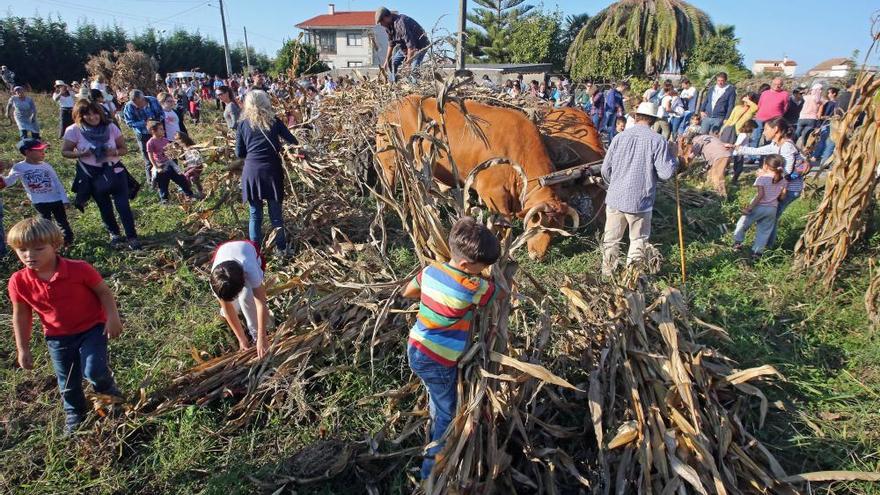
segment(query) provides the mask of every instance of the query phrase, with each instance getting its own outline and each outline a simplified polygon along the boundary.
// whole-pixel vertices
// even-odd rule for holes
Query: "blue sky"
[[[789,57],[799,63],[798,73],[803,72],[824,59],[850,55],[854,49],[861,49],[863,55],[870,44],[869,18],[880,6],[876,0],[842,0],[838,1],[800,0],[796,2],[763,0],[692,0],[693,4],[706,11],[715,23],[734,24],[741,41],[740,46],[748,66],[756,59]],[[85,18],[99,25],[118,24],[130,31],[142,30],[149,26],[162,30],[170,30],[177,26],[199,31],[217,40],[222,40],[219,15],[218,0],[117,0],[113,2],[98,2],[83,0],[19,0],[5,10],[16,15],[31,16],[35,14],[59,16],[72,25]],[[296,36],[294,24],[327,11],[327,2],[295,0],[224,0],[231,44],[243,41],[242,26],[247,26],[250,45],[272,56],[284,40]],[[451,31],[456,22],[458,1],[454,0],[389,0],[388,7],[414,17],[427,29],[437,24]],[[609,0],[549,0],[545,2],[530,2],[547,10],[560,10],[565,14],[582,13],[594,14],[609,4]],[[337,10],[373,10],[379,5],[373,0],[335,0]]]

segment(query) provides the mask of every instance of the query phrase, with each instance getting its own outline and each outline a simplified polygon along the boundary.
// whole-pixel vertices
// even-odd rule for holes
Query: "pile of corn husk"
[[[831,139],[836,143],[834,154],[834,166],[828,174],[824,190],[824,196],[817,210],[810,215],[803,233],[795,248],[796,259],[795,264],[798,268],[808,270],[827,287],[832,286],[840,269],[853,247],[864,235],[868,211],[873,205],[874,192],[877,184],[880,160],[880,75],[863,69],[858,77],[850,108],[832,127]],[[867,61],[880,39],[880,19],[875,24],[874,43],[866,56]]]
[[[602,282],[586,275],[547,287],[513,260],[536,230],[520,232],[469,200],[468,185],[444,192],[430,176],[435,157],[449,142],[443,123],[427,122],[425,131],[440,131],[439,138],[424,144],[385,129],[398,163],[398,190],[392,191],[372,169],[375,117],[388,100],[411,90],[437,97],[442,103],[479,94],[461,74],[443,82],[437,78],[404,89],[368,81],[325,101],[320,117],[299,132],[300,144],[284,148],[292,192],[284,207],[296,248],[292,260],[271,267],[277,282],[269,290],[273,303],[288,310],[277,317],[268,358],[258,359],[254,350],[232,352],[209,359],[194,349],[195,366],[160,389],[143,396],[130,413],[152,418],[191,404],[204,405],[225,401],[228,405],[227,431],[254,424],[267,415],[278,415],[294,427],[310,425],[321,414],[306,397],[320,392],[322,380],[342,369],[376,370],[383,357],[404,354],[404,337],[414,318],[414,305],[401,299],[398,291],[419,268],[404,277],[396,276],[385,250],[389,244],[408,243],[422,265],[448,259],[447,230],[461,215],[474,215],[500,236],[504,255],[488,274],[508,296],[498,298],[476,316],[473,342],[459,364],[459,408],[432,476],[424,488],[427,493],[574,493],[655,491],[663,493],[797,492],[795,482],[818,480],[822,476],[791,478],[752,433],[764,423],[768,402],[757,385],[780,375],[770,366],[744,370],[700,340],[706,336],[725,339],[723,330],[689,315],[681,294],[674,289],[659,290],[646,276],[632,269],[617,283]],[[300,451],[270,478],[252,480],[262,489],[277,490],[326,480],[353,471],[368,493],[381,493],[390,475],[417,464],[426,439],[427,403],[423,389],[413,376],[393,388],[363,401],[365,408],[375,400],[384,401],[385,424],[359,441],[323,440]],[[186,242],[187,262],[202,268],[218,236],[210,210],[190,215],[201,241]],[[235,193],[235,174],[226,171],[206,180],[221,196]],[[474,174],[503,162],[483,163]],[[386,226],[389,213],[399,227]],[[408,473],[413,487],[419,489],[415,475]]]

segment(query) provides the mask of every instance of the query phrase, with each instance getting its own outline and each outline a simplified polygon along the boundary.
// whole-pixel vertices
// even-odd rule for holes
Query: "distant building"
[[[375,24],[374,11],[336,11],[333,3],[328,5],[328,13],[311,18],[295,26],[305,32],[305,42],[316,47],[320,60],[324,62],[331,68],[351,68],[375,66],[381,65],[387,49],[387,36],[383,28]]]
[[[806,75],[813,77],[836,78],[846,77],[848,73],[856,64],[850,59],[842,57],[825,60],[808,71]]]
[[[756,60],[752,67],[752,72],[756,75],[762,74],[767,75],[787,77],[793,77],[798,66],[798,63],[785,57],[781,60]]]

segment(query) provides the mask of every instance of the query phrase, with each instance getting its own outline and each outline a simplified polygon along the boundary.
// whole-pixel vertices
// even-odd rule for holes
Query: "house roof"
[[[815,71],[822,71],[831,70],[834,66],[847,65],[852,65],[853,63],[850,59],[843,57],[839,57],[835,58],[828,59],[820,63],[811,69],[810,68],[810,72]]]
[[[790,60],[756,60],[754,64],[778,64],[788,66],[798,66],[797,62],[789,59]]]
[[[375,13],[371,11],[339,11],[332,14],[325,14],[314,17],[295,25],[299,29],[311,28],[353,27],[372,27],[375,23]]]

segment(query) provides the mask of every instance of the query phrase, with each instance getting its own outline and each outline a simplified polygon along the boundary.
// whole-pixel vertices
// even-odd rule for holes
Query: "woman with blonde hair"
[[[282,203],[284,196],[283,171],[281,153],[281,139],[296,145],[296,140],[289,130],[277,117],[268,94],[260,89],[248,92],[244,100],[244,106],[238,126],[236,140],[236,155],[244,161],[241,183],[243,201],[249,204],[249,239],[259,245],[262,241],[263,204],[267,204],[271,224],[276,231],[275,244],[276,252],[283,254],[287,246],[282,215]]]

